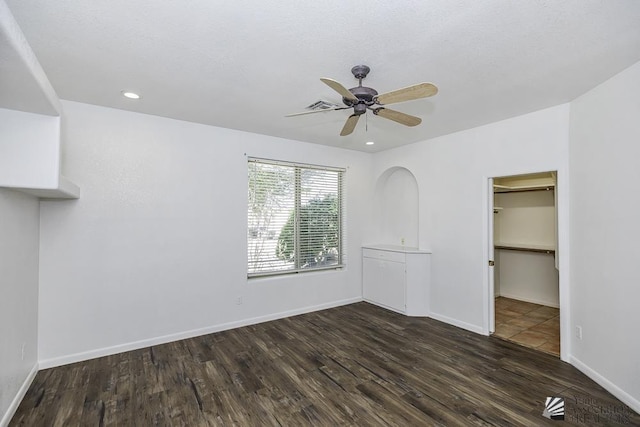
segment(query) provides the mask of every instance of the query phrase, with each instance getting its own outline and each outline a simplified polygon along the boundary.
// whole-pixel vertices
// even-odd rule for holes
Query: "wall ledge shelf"
[[[2,48],[0,74],[0,110],[2,126],[0,133],[2,139],[3,153],[9,153],[0,159],[0,187],[12,189],[43,199],[79,199],[80,188],[60,173],[61,134],[60,130],[63,113],[63,108],[55,91],[29,44],[6,4],[0,0],[0,44]]]
[[[57,187],[45,188],[17,187],[5,187],[44,199],[78,199],[80,195],[80,187],[62,175],[59,178]]]

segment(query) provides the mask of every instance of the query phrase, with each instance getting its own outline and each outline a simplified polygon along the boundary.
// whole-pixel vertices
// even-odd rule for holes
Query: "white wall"
[[[36,371],[37,366],[38,272],[39,214],[38,199],[12,190],[0,188],[0,379],[0,425],[5,425],[14,412]]]
[[[553,191],[528,191],[520,192],[495,193],[495,206],[503,207],[494,216],[495,244],[528,244],[538,246],[546,246],[555,247],[556,242],[555,209],[555,204]]]
[[[485,231],[488,218],[488,178],[534,172],[557,170],[560,184],[564,184],[567,173],[568,122],[569,108],[567,104],[384,152],[374,154],[374,178],[390,167],[397,166],[407,167],[415,176],[419,186],[420,246],[433,250],[430,303],[433,317],[478,332],[488,333],[488,281],[485,277],[488,245]]]
[[[66,174],[82,188],[82,197],[76,201],[43,201],[41,209],[41,264],[39,338],[41,366],[50,366],[246,323],[252,321],[361,299],[361,267],[362,221],[372,198],[370,154],[293,141],[65,101],[65,152],[63,156]],[[249,156],[346,167],[347,251],[348,267],[343,270],[246,280],[246,246],[247,170],[245,153]],[[242,305],[236,305],[237,297],[242,297]]]
[[[60,117],[56,117],[5,109],[0,109],[0,117],[2,141],[0,145],[0,186],[13,187],[52,188],[58,185],[60,149]]]
[[[559,294],[558,271],[555,267],[554,254],[497,249],[495,274],[499,283],[499,291],[494,294],[505,297],[552,307],[559,307]]]
[[[576,365],[604,384],[618,397],[640,412],[640,342],[638,328],[640,324],[640,274],[639,265],[640,219],[640,170],[638,163],[640,151],[640,64],[639,62],[571,103],[570,171],[571,175],[571,234],[572,316],[573,326],[582,326],[583,340],[574,340],[572,354]]]

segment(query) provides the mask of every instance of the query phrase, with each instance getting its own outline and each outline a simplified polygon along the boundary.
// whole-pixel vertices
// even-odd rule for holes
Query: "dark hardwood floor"
[[[346,306],[166,344],[46,370],[39,372],[9,425],[46,426],[215,426],[388,425],[407,426],[430,425],[534,426],[541,425],[640,425],[639,416],[573,367],[552,356],[496,338],[477,335],[430,319],[406,317],[365,303]],[[565,397],[565,423],[546,419],[542,415],[547,396]]]

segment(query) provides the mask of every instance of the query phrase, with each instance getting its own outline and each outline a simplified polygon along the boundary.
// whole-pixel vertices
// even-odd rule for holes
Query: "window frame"
[[[246,222],[247,228],[246,236],[247,248],[247,279],[255,278],[333,270],[341,269],[346,267],[346,257],[344,253],[345,225],[346,218],[344,205],[345,191],[345,180],[346,168],[310,164],[269,159],[247,156],[247,172],[250,173],[250,164],[254,163],[293,168],[294,174],[294,209],[294,264],[294,268],[275,270],[250,271],[250,264],[251,260],[249,250],[250,228],[250,203],[249,192],[247,196],[247,218]],[[300,228],[300,213],[303,206],[301,194],[301,177],[303,169],[337,173],[337,213],[338,219],[337,264],[309,267],[300,266],[301,259],[300,254],[301,239]],[[247,181],[247,192],[251,190],[251,180]]]

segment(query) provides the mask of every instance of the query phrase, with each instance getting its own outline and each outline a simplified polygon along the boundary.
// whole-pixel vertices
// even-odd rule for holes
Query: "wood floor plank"
[[[541,416],[546,396],[565,397],[568,412],[565,425],[640,425],[640,416],[574,368],[552,356],[492,337],[484,337],[431,319],[406,317],[366,303],[350,305],[174,342],[38,372],[9,426],[365,426],[450,426],[559,425]],[[601,407],[614,408],[599,418],[584,419],[577,416]]]

